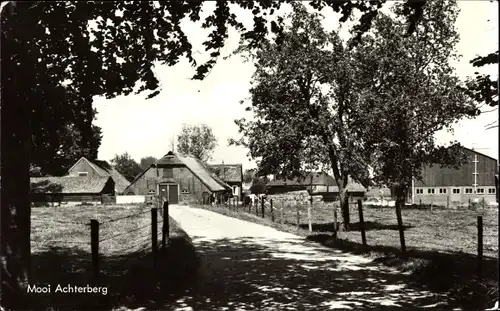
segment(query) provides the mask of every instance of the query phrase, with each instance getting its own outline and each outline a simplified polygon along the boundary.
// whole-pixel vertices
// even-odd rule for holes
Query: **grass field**
[[[45,285],[50,284],[53,289],[59,284],[63,285],[67,284],[84,286],[90,284],[107,288],[107,294],[65,295],[33,295],[30,302],[32,310],[120,310],[152,305],[152,301],[159,304],[175,296],[182,284],[196,269],[197,257],[189,238],[173,220],[169,217],[169,241],[165,250],[159,253],[158,264],[154,267],[151,249],[151,206],[135,206],[96,206],[48,207],[32,208],[32,284]],[[99,232],[100,278],[93,278],[90,247],[90,219],[96,219],[100,222]],[[161,232],[163,217],[158,214],[158,242],[161,243]]]
[[[405,208],[402,212],[403,223],[405,228],[405,238],[407,249],[413,249],[446,252],[462,252],[474,255],[477,254],[477,216],[483,216],[483,255],[498,258],[498,209],[484,209],[472,210],[464,209],[458,210]],[[309,232],[309,226],[307,206],[286,204],[274,201],[273,208],[275,223],[281,223],[283,215],[283,223],[290,227],[297,228],[297,206],[299,211],[299,231],[303,234],[332,234],[334,229],[334,204],[314,202],[311,211],[312,232]],[[400,247],[399,231],[398,230],[395,209],[388,207],[363,207],[364,226],[366,233],[367,244],[394,247]],[[361,243],[361,238],[358,209],[356,204],[350,204],[351,229],[347,232],[340,232],[338,237],[354,242]],[[271,219],[271,212],[268,204],[266,204],[264,215],[266,219]],[[255,206],[251,208],[251,214],[261,216],[261,207],[259,206],[256,212]],[[239,210],[248,213],[248,208],[239,207]],[[339,223],[342,219],[339,211],[337,211]]]
[[[268,206],[265,207],[264,219],[261,214],[261,206],[250,208],[250,213],[248,207],[195,206],[233,217],[273,227],[279,230],[293,233],[328,247],[371,257],[383,264],[394,267],[409,275],[409,282],[414,282],[437,292],[446,292],[452,304],[467,310],[481,310],[485,307],[490,308],[498,298],[498,209],[470,210],[452,210],[436,209],[430,210],[406,208],[402,211],[407,252],[405,256],[401,256],[399,235],[394,207],[379,208],[369,207],[363,208],[363,215],[366,231],[367,247],[362,245],[357,205],[350,209],[351,221],[351,229],[347,232],[340,232],[337,239],[333,239],[333,204],[314,203],[311,212],[312,233],[308,229],[307,206],[299,206],[299,226],[297,226],[297,207],[284,205],[282,214],[280,202],[273,202],[274,223],[271,219],[271,212]],[[484,230],[484,253],[482,278],[477,278],[477,231],[476,224],[478,215],[483,216]],[[341,220],[340,212],[337,219]],[[283,223],[280,222],[283,214]]]

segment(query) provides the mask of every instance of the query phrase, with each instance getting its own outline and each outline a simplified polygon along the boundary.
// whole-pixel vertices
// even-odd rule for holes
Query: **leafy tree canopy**
[[[177,138],[177,151],[181,154],[194,157],[204,162],[206,162],[211,159],[212,154],[217,145],[217,140],[210,127],[204,124],[198,125],[184,125],[180,133]]]
[[[148,168],[157,161],[157,158],[150,156],[146,156],[148,157],[141,158],[139,165],[141,168],[141,169],[145,170]]]
[[[306,170],[331,169],[339,187],[341,201],[346,209],[345,189],[350,177],[367,186],[373,181],[403,188],[411,183],[411,177],[418,177],[423,164],[434,162],[452,164],[456,159],[444,156],[444,151],[435,145],[433,134],[463,117],[472,117],[478,114],[477,106],[467,98],[463,84],[454,74],[448,60],[456,55],[454,48],[458,38],[454,28],[457,11],[456,2],[443,0],[429,3],[420,23],[411,35],[407,35],[405,24],[401,20],[405,9],[405,5],[394,5],[395,19],[378,13],[371,30],[362,36],[362,40],[353,46],[357,33],[353,30],[351,39],[345,42],[335,32],[327,33],[321,26],[319,14],[309,14],[301,4],[295,4],[290,26],[274,39],[265,41],[260,49],[253,49],[243,44],[240,51],[250,56],[256,63],[256,71],[252,82],[250,111],[255,115],[252,120],[236,120],[243,138],[230,142],[248,147],[252,158],[260,158],[258,175],[274,174],[280,177],[303,176]],[[346,225],[349,217],[347,208],[343,214]],[[369,167],[375,175],[370,177]]]
[[[143,170],[137,162],[126,152],[120,155],[116,155],[111,161],[111,163],[115,168],[119,172],[129,181],[133,181],[138,174],[142,173]]]

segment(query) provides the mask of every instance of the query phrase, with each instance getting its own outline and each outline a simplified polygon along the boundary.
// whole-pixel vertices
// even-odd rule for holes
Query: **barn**
[[[168,200],[171,204],[186,203],[201,203],[206,202],[212,198],[218,198],[223,195],[231,195],[232,188],[221,179],[214,174],[204,163],[192,157],[186,156],[182,156],[173,152],[169,152],[137,177],[123,192],[128,195],[139,195],[156,194]]]
[[[498,160],[471,149],[463,148],[463,150],[467,156],[467,162],[458,169],[450,168],[444,168],[437,164],[424,166],[422,173],[422,180],[415,180],[412,189],[413,203],[432,204],[446,206],[456,204],[468,204],[470,199],[471,202],[484,201],[491,204],[496,202],[496,194],[495,175],[498,174]]]
[[[75,203],[89,202],[102,203],[106,196],[115,196],[115,184],[113,180],[109,175],[104,177],[98,176],[89,177],[85,176],[76,177],[67,176],[63,177],[30,177],[30,200],[34,203],[40,203],[51,202],[66,203],[70,202]]]
[[[266,186],[266,194],[276,194],[285,193],[293,191],[307,190],[310,194],[320,196],[326,201],[336,200],[339,194],[339,190],[335,179],[331,176],[323,172],[319,172],[315,173],[306,173],[304,178],[285,179],[275,179],[270,181]],[[350,198],[363,198],[366,190],[363,186],[349,179],[346,189]]]

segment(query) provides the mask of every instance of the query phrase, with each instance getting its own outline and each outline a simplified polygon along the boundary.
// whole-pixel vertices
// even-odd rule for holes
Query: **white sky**
[[[155,67],[162,89],[161,93],[151,100],[145,100],[146,94],[123,96],[108,100],[104,98],[94,98],[94,106],[98,112],[97,119],[94,123],[102,128],[103,134],[102,144],[99,150],[99,159],[109,160],[116,154],[120,154],[126,151],[137,161],[146,156],[161,157],[169,151],[171,138],[179,132],[183,123],[189,124],[204,123],[211,127],[218,140],[218,146],[215,150],[212,163],[242,163],[245,169],[255,167],[255,162],[247,159],[247,149],[239,147],[229,147],[227,141],[229,137],[239,138],[234,119],[249,115],[239,101],[248,97],[248,91],[253,68],[252,63],[244,63],[240,57],[232,57],[226,60],[221,58],[207,78],[202,81],[189,80],[195,71],[185,60],[173,67],[159,65]],[[461,38],[456,50],[464,57],[455,65],[457,75],[464,79],[477,71],[497,77],[499,68],[495,65],[478,69],[471,66],[469,61],[477,55],[484,55],[498,50],[498,3],[489,1],[459,1],[460,12],[456,25]],[[498,120],[498,110],[493,112],[485,113],[473,120],[463,120],[455,127],[454,135],[447,133],[441,133],[436,136],[440,143],[456,140],[468,147],[498,159],[498,128],[486,130],[485,125]],[[201,59],[204,51],[200,43],[205,40],[207,31],[196,25],[186,23],[184,29],[197,52],[194,56]],[[237,32],[232,31],[222,55],[229,55],[237,46],[239,38]],[[339,25],[335,13],[324,11],[328,21],[324,26],[328,29],[338,29]],[[239,15],[250,24],[251,16],[246,12]],[[205,13],[212,7],[212,3],[207,3]],[[483,110],[492,110],[486,106]]]

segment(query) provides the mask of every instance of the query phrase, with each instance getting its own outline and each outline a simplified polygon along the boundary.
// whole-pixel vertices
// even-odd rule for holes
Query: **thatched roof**
[[[104,177],[95,177],[91,178],[85,177],[34,177],[30,178],[31,193],[50,193],[73,194],[80,194],[84,193],[95,194],[102,192],[106,184],[111,178],[110,176]]]
[[[241,183],[243,179],[242,164],[209,164],[208,167],[209,169],[226,182],[230,182]]]
[[[94,160],[93,163],[97,166],[103,171],[104,171],[106,175],[99,175],[104,176],[111,176],[115,182],[115,186],[116,192],[121,193],[130,185],[130,182],[120,173],[114,168],[116,167],[111,166],[108,162],[100,160]]]
[[[300,187],[307,186],[336,186],[336,183],[333,177],[323,172],[316,173],[309,173],[305,174],[304,178],[299,178],[289,179],[283,180],[285,179],[276,179],[272,180],[266,185],[267,187],[280,186],[280,187],[285,186],[302,186]]]
[[[339,191],[335,179],[331,176],[323,172],[318,173],[311,173],[305,174],[305,178],[297,178],[284,180],[278,179],[273,180],[268,183],[265,187],[288,187],[292,188],[297,187],[313,187],[313,193],[324,193],[329,192],[334,193]],[[349,192],[364,192],[366,191],[365,187],[349,178],[348,183],[346,189]]]
[[[229,188],[230,190],[230,187],[208,169],[202,162],[197,159],[193,157],[179,155],[172,152],[169,152],[154,164],[158,167],[167,167],[173,165],[181,165],[185,166],[199,179],[206,185],[209,190],[214,192],[219,191],[223,191]]]
[[[104,177],[111,176],[111,177],[115,183],[115,191],[118,193],[122,193],[131,183],[111,165],[107,161],[99,160],[90,160],[82,156],[68,171],[68,172],[81,161],[86,161],[94,170],[100,177]]]

